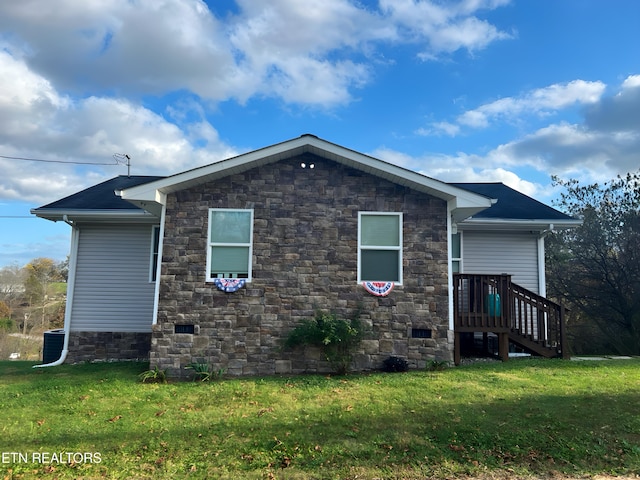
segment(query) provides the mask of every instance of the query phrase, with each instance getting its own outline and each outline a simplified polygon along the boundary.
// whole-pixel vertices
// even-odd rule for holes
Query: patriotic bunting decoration
[[[246,285],[246,279],[237,279],[215,278],[214,283],[219,290],[229,293],[235,292]]]
[[[394,286],[394,282],[372,282],[366,281],[362,283],[366,291],[373,295],[378,296],[385,296],[389,294],[393,290]]]

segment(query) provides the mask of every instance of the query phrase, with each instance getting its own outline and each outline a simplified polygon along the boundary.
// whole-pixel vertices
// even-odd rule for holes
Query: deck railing
[[[458,334],[462,332],[492,332],[505,337],[504,342],[508,343],[504,334],[509,334],[509,340],[533,351],[548,356],[566,355],[564,344],[565,309],[560,305],[512,282],[509,274],[462,274],[454,274],[453,290],[454,306],[454,331]]]

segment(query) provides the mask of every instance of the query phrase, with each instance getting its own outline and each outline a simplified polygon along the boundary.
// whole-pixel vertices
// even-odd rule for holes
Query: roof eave
[[[541,232],[551,230],[557,230],[574,228],[583,224],[582,220],[576,219],[503,219],[469,218],[457,224],[460,230],[511,230]]]
[[[56,222],[60,221],[75,222],[79,222],[124,223],[132,222],[139,223],[157,223],[158,217],[144,210],[136,209],[93,210],[51,209],[32,209],[30,212],[40,218]]]
[[[426,193],[449,202],[454,201],[452,211],[456,209],[469,209],[469,215],[460,213],[461,219],[491,206],[491,200],[486,197],[423,175],[326,141],[311,135],[304,135],[297,138],[214,163],[142,185],[122,190],[116,193],[122,198],[142,207],[142,202],[147,202],[146,210],[152,202],[159,206],[165,204],[167,194],[251,169],[303,154],[310,153],[388,180],[394,183]]]

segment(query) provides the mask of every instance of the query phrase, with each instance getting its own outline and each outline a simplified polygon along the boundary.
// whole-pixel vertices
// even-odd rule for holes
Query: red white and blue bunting
[[[373,295],[378,296],[386,296],[393,290],[394,286],[394,282],[372,282],[366,281],[362,283],[366,291]]]
[[[219,290],[229,293],[235,292],[246,285],[246,279],[237,279],[215,278],[214,283]]]

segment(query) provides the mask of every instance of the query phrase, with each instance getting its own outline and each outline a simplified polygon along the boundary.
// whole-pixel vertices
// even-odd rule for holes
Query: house
[[[38,217],[70,224],[72,231],[64,346],[57,364],[64,362],[142,358],[175,376],[185,375],[186,365],[205,362],[232,375],[245,375],[326,371],[326,362],[314,351],[284,352],[280,347],[289,330],[320,308],[347,318],[358,310],[369,331],[354,359],[355,370],[377,369],[388,356],[403,356],[415,368],[432,359],[459,361],[465,338],[474,332],[498,334],[501,354],[505,359],[511,341],[540,354],[562,355],[562,308],[544,299],[544,237],[550,230],[578,225],[576,220],[498,183],[480,184],[445,183],[309,135],[304,136],[168,177],[120,176],[32,211]]]

